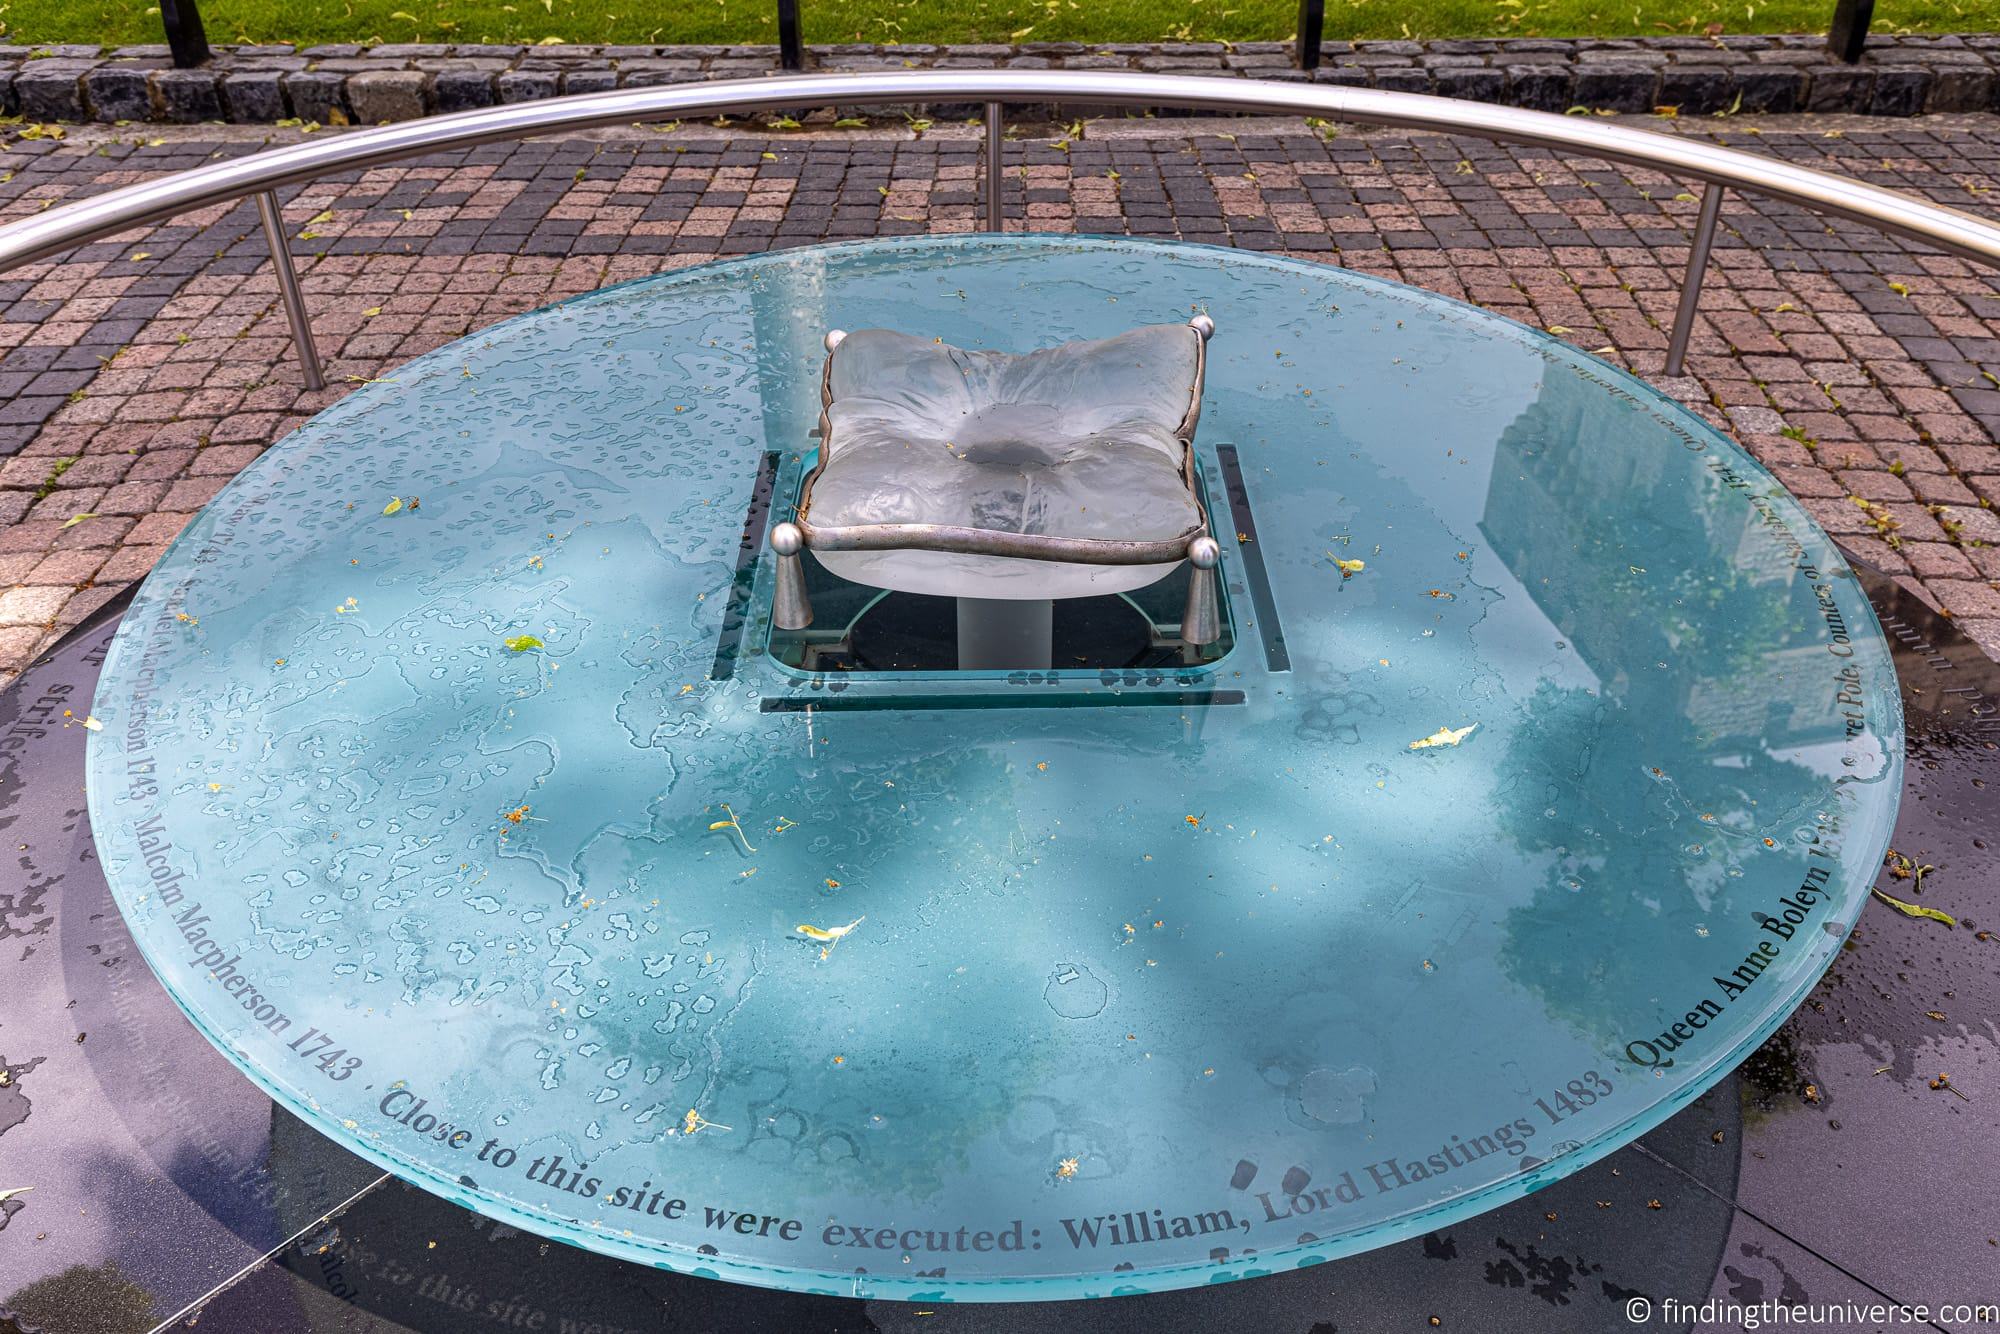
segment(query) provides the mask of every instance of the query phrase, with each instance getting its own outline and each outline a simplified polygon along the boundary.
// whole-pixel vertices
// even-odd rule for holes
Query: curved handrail
[[[1634,165],[1778,198],[1932,245],[1965,258],[2000,265],[2000,226],[1879,187],[1705,142],[1581,118],[1422,95],[1357,88],[1109,71],[928,71],[786,76],[618,90],[460,112],[299,143],[129,186],[0,227],[0,271],[184,211],[334,174],[431,152],[554,132],[720,113],[847,104],[950,102],[1107,104],[1238,113],[1293,114],[1375,125],[1463,134]]]

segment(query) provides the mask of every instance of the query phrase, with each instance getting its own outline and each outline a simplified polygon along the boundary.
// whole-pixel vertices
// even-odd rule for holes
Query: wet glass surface
[[[189,527],[133,603],[99,684],[90,749],[90,814],[110,883],[142,949],[202,1031],[305,1122],[435,1193],[518,1226],[654,1265],[799,1290],[944,1300],[1154,1291],[1299,1266],[1425,1231],[1534,1189],[1627,1142],[1718,1079],[1802,999],[1861,910],[1895,815],[1903,739],[1894,676],[1868,604],[1830,543],[1742,451],[1636,381],[1533,331],[1432,296],[1323,267],[1174,245],[1019,238],[869,243],[687,270],[544,309],[449,346],[359,390],[259,460]],[[766,452],[795,481],[818,413],[819,331],[886,326],[1012,351],[1204,312],[1216,317],[1199,444],[1206,476],[1238,469],[1245,504],[1223,558],[1238,639],[1218,664],[1156,673],[801,675],[768,656],[769,554],[738,578],[738,551]]]

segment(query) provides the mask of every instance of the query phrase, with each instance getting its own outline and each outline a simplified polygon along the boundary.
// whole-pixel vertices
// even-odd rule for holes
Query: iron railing
[[[429,153],[566,131],[719,114],[846,105],[984,103],[984,203],[987,229],[1000,232],[1005,107],[1012,105],[1181,109],[1216,113],[1286,115],[1471,136],[1649,169],[1704,183],[1683,285],[1669,339],[1665,374],[1680,375],[1726,189],[1757,193],[1935,247],[1951,254],[2000,268],[2000,226],[1880,187],[1695,139],[1569,116],[1422,95],[1355,88],[1107,71],[931,71],[788,76],[628,89],[486,108],[363,130],[285,146],[115,190],[0,227],[0,272],[193,209],[255,195],[306,384],[319,389],[324,381],[275,194],[279,188]]]

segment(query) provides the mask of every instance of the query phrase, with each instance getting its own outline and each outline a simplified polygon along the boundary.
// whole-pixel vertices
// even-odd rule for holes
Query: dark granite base
[[[2000,666],[1887,580],[1869,579],[1897,649],[1912,742],[1896,849],[1927,865],[1921,901],[1957,915],[1956,929],[1871,904],[1842,959],[1799,1013],[1745,1066],[1669,1122],[1622,1151],[1526,1199],[1404,1245],[1256,1281],[1099,1303],[939,1307],[795,1296],[664,1274],[545,1241],[462,1210],[380,1174],[277,1109],[192,1031],[135,952],[97,867],[83,807],[81,719],[124,599],[105,608],[0,694],[0,826],[12,847],[0,892],[0,1186],[0,1205],[0,1331],[146,1330],[171,1316],[197,1314],[203,1331],[770,1330],[1202,1330],[1350,1334],[1432,1328],[1586,1334],[1626,1328],[1636,1299],[1653,1304],[1645,1329],[1740,1328],[1740,1322],[1661,1312],[1666,1302],[1942,1303],[1993,1300],[1992,1145],[2000,1131],[2000,1062],[1994,1058],[2000,944],[1986,932],[2000,891]],[[1887,892],[1913,898],[1909,881],[1883,877]]]

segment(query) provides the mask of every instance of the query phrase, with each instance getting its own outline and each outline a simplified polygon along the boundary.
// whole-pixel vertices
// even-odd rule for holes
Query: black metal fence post
[[[1320,64],[1326,0],[1300,0],[1297,24],[1297,61],[1300,69],[1315,70]]]
[[[211,53],[196,0],[160,0],[160,11],[174,65],[178,68],[195,68],[207,62]]]
[[[1828,40],[1830,51],[1838,59],[1846,63],[1858,63],[1866,42],[1874,8],[1874,0],[1837,0]]]
[[[804,63],[798,0],[778,0],[779,42],[782,68],[789,71],[802,71]]]

